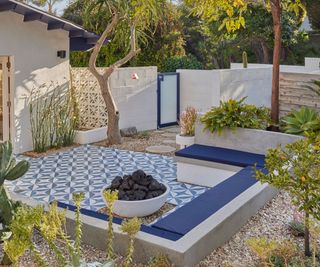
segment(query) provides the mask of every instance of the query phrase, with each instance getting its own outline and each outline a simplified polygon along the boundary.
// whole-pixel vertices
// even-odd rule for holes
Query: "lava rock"
[[[148,192],[149,191],[148,187],[137,184],[134,184],[133,189],[134,190],[138,190],[136,191],[140,190],[138,191]]]
[[[126,193],[125,191],[120,190],[118,193],[118,199],[121,200],[127,200],[124,198],[127,198]]]
[[[116,178],[112,181],[111,186],[110,188],[113,190],[115,190],[119,189],[119,188],[123,181],[122,177],[118,176],[116,177],[114,177]]]
[[[123,181],[123,182],[119,187],[120,190],[130,190],[132,188],[129,182],[127,181]]]
[[[142,170],[138,170],[134,172],[133,172],[132,176],[132,180],[137,183],[139,182],[139,180],[144,178],[145,176],[146,178],[146,175],[144,171]]]
[[[139,191],[135,191],[134,196],[135,200],[144,200],[147,194],[146,193],[146,192],[138,190]]]
[[[120,133],[122,137],[132,137],[138,134],[137,128],[135,127],[130,127],[126,128],[120,129]]]
[[[122,177],[118,176],[114,178],[109,189],[114,190],[118,190],[118,196],[119,200],[131,201],[149,199],[157,197],[163,194],[167,189],[165,185],[160,183],[150,175],[147,175],[143,170],[137,170],[131,175],[125,175]]]
[[[153,180],[148,187],[151,191],[161,190],[161,185],[157,180]]]

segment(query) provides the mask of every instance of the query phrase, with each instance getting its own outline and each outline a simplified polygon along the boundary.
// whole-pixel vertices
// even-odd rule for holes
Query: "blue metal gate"
[[[166,127],[171,126],[179,124],[178,123],[180,112],[180,73],[159,73],[158,76],[157,105],[158,103],[158,128]]]

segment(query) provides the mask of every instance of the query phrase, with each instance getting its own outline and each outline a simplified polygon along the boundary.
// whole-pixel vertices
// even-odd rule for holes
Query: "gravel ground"
[[[246,245],[245,241],[251,237],[266,237],[278,240],[283,239],[291,239],[300,246],[303,247],[303,239],[294,237],[290,232],[287,224],[292,220],[294,212],[294,208],[291,203],[290,196],[286,193],[282,192],[263,208],[256,216],[252,217],[246,225],[227,243],[214,251],[196,266],[198,267],[244,267],[259,266],[257,259],[250,251]],[[173,132],[154,131],[141,133],[137,137],[131,138],[123,138],[123,144],[111,147],[122,149],[144,152],[146,147],[153,145],[157,145],[162,144],[164,140],[174,140],[174,136]],[[103,261],[105,253],[90,246],[83,246],[83,251],[85,258],[89,261]],[[42,239],[35,235],[35,239],[40,250],[46,257],[49,266],[55,267],[54,257],[50,252],[48,247]],[[22,259],[19,266],[24,267],[36,266],[30,253],[27,253]],[[121,257],[118,257],[118,266],[121,266]],[[95,145],[104,145],[103,141]],[[0,257],[2,248],[0,244]],[[144,267],[142,265],[135,265],[134,266]],[[172,156],[173,152],[167,155]]]
[[[105,146],[119,149],[135,151],[140,152],[146,152],[146,148],[149,146],[162,145],[167,145],[175,147],[175,144],[167,144],[166,141],[174,141],[175,139],[175,133],[170,132],[166,130],[158,130],[156,131],[150,131],[140,132],[137,136],[131,137],[123,137],[122,140],[122,144],[118,145],[111,145],[113,146],[106,145],[106,141],[95,143],[95,145]],[[170,153],[166,153],[162,155],[170,156],[174,156],[174,152]]]

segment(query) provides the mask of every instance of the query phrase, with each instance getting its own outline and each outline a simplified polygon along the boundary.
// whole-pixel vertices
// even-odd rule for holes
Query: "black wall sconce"
[[[62,59],[66,58],[66,50],[59,50],[61,51],[57,51],[57,57],[61,58]]]

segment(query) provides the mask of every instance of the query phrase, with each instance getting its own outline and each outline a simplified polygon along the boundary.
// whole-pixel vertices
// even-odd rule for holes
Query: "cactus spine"
[[[244,51],[242,55],[243,64],[243,68],[248,68],[248,62],[247,53]]]
[[[14,158],[12,152],[12,144],[9,142],[5,142],[0,144],[0,219],[4,225],[4,226],[8,226],[12,220],[14,205],[10,199],[8,194],[5,189],[4,184],[5,180],[13,181],[21,177],[28,171],[29,167],[29,163],[24,160],[17,163]]]

